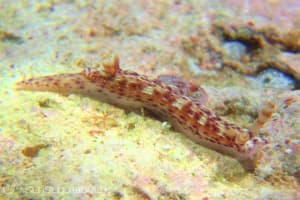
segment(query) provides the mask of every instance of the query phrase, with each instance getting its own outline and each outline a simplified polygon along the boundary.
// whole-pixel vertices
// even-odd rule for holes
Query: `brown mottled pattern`
[[[121,70],[118,65],[118,60],[112,65],[106,64],[104,71],[96,71],[89,68],[80,73],[74,74],[65,74],[34,78],[17,83],[17,89],[49,91],[64,93],[76,93],[97,96],[100,100],[120,106],[127,109],[129,107],[144,107],[163,117],[171,123],[174,128],[184,133],[193,140],[198,143],[222,153],[235,157],[248,167],[253,165],[250,163],[257,151],[266,141],[256,135],[256,137],[247,129],[243,129],[222,119],[214,114],[206,107],[183,92],[181,88],[169,84],[160,79],[151,79],[133,72]],[[196,90],[198,87],[189,86],[191,92]]]

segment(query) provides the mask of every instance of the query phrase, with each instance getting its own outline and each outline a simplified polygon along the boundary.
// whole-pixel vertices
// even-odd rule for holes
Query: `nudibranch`
[[[96,98],[104,102],[118,106],[125,109],[135,109],[144,108],[169,121],[174,129],[184,134],[197,143],[204,146],[219,152],[233,157],[239,160],[246,169],[253,170],[255,156],[267,142],[266,140],[246,129],[242,128],[219,117],[211,111],[196,98],[190,94],[200,88],[192,84],[184,84],[185,90],[180,86],[182,82],[178,79],[171,81],[163,80],[166,78],[150,78],[131,71],[123,70],[119,67],[119,61],[117,56],[113,56],[102,63],[102,69],[98,71],[97,69],[87,68],[79,73],[72,73],[53,75],[33,78],[19,82],[15,85],[17,89],[55,92],[65,94],[73,93]]]

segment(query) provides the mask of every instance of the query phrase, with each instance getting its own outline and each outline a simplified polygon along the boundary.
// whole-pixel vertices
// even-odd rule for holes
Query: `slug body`
[[[195,142],[224,154],[229,155],[239,160],[246,169],[253,170],[254,166],[253,160],[259,149],[267,142],[247,129],[243,129],[232,123],[226,121],[217,116],[213,113],[198,100],[189,93],[200,89],[192,84],[187,84],[185,90],[177,86],[180,81],[175,81],[174,85],[160,79],[152,79],[134,72],[119,69],[118,58],[114,58],[111,62],[102,64],[103,70],[98,71],[87,68],[79,73],[54,75],[34,78],[16,83],[17,89],[27,90],[48,91],[66,94],[74,93],[99,99],[101,101],[118,106],[125,109],[135,109],[143,107],[170,122],[175,130],[183,133]]]

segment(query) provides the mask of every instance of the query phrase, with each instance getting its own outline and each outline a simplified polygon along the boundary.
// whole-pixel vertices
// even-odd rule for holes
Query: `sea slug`
[[[176,79],[168,82],[164,78],[154,79],[129,71],[120,69],[118,57],[113,56],[102,63],[102,70],[98,71],[88,67],[79,73],[60,74],[33,78],[16,83],[16,89],[29,90],[48,91],[66,94],[74,93],[99,99],[101,101],[118,106],[125,109],[133,109],[144,108],[170,122],[174,129],[184,134],[194,141],[204,146],[233,157],[239,160],[246,170],[254,170],[254,160],[261,147],[265,145],[267,141],[248,130],[226,121],[213,113],[197,99],[189,94],[199,88],[192,84],[181,84],[181,81]],[[180,88],[180,84],[187,88]]]

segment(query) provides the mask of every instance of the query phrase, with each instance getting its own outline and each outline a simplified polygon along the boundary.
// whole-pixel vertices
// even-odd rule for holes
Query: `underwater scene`
[[[0,0],[0,200],[196,200],[300,200],[300,0],[295,0],[240,0],[95,0],[91,1],[77,0]]]

